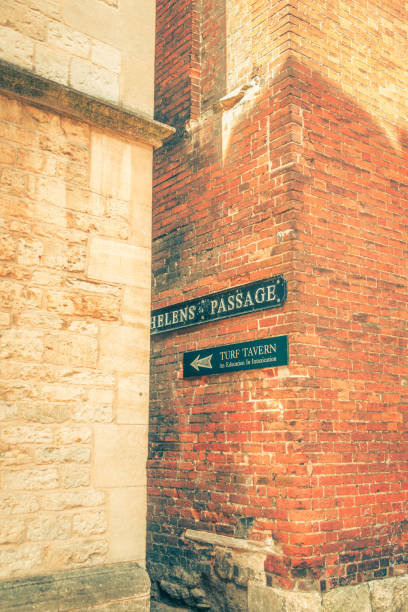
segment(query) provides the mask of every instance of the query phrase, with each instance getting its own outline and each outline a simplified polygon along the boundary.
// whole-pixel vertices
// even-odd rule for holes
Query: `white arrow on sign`
[[[199,371],[199,368],[202,367],[212,369],[211,359],[213,355],[214,354],[211,354],[207,356],[200,359],[200,355],[197,356],[191,364],[192,367],[197,371]]]

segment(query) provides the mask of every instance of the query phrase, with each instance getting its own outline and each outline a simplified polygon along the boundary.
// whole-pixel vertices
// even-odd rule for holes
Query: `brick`
[[[173,539],[181,525],[221,533],[236,530],[240,516],[254,517],[251,539],[276,538],[281,548],[280,563],[266,566],[270,586],[305,591],[321,578],[328,588],[380,578],[381,558],[374,542],[390,545],[383,561],[392,562],[402,541],[397,515],[406,486],[391,491],[395,470],[403,470],[404,443],[398,435],[403,395],[395,383],[402,374],[402,321],[406,321],[407,287],[401,267],[405,252],[402,241],[407,194],[392,173],[406,166],[405,153],[387,127],[406,106],[398,89],[404,81],[400,60],[406,46],[399,32],[386,41],[364,17],[348,21],[325,3],[270,4],[261,1],[226,11],[223,4],[205,0],[198,10],[196,28],[194,3],[157,1],[156,116],[179,127],[178,135],[155,153],[153,219],[153,309],[280,272],[288,279],[288,300],[282,309],[151,337],[151,364],[148,560],[158,577],[164,575],[159,560],[164,553],[174,567],[185,553],[194,568],[200,568],[199,554]],[[239,376],[212,376],[183,380],[180,358],[185,351],[242,341],[286,332],[290,339],[290,365],[271,371],[241,372]],[[384,94],[380,56],[387,58],[395,71],[394,100]],[[261,81],[254,97],[236,99],[234,89],[250,81],[254,64]],[[357,550],[368,557],[351,560],[360,573],[348,569],[343,555]],[[396,28],[402,13],[389,14],[390,2],[379,10]],[[220,100],[232,92],[229,109],[221,111]],[[386,459],[398,437],[400,454]],[[182,30],[184,45],[173,44]],[[392,297],[398,283],[398,304]]]

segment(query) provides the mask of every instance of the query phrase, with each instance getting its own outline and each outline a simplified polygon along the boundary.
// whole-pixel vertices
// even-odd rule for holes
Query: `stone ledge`
[[[148,612],[150,608],[150,581],[146,571],[137,564],[129,562],[66,571],[44,576],[35,576],[27,578],[0,582],[0,599],[2,612],[12,612],[28,610],[34,610],[38,612],[69,612],[94,609],[114,611],[125,610]]]
[[[270,611],[274,610],[282,612],[402,612],[408,609],[408,575],[370,581],[359,584],[335,588],[324,594],[316,592],[288,591],[277,588],[268,587],[252,581],[248,585],[248,612]]]
[[[44,78],[0,59],[0,92],[10,95],[11,94],[31,104],[55,111],[55,112],[111,130],[124,136],[150,144],[156,148],[161,146],[163,141],[175,134],[175,129],[162,123],[158,122],[143,114],[119,107]]]
[[[277,546],[273,543],[269,543],[253,541],[234,537],[221,535],[211,532],[189,529],[185,532],[184,537],[197,543],[203,544],[240,551],[255,553],[261,553],[268,554],[277,552]]]

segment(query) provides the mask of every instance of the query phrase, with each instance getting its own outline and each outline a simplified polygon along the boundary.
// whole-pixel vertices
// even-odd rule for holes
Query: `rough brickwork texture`
[[[189,34],[190,46],[175,46],[174,59],[157,49],[157,115],[179,123],[178,136],[156,155],[153,230],[153,307],[158,307],[281,273],[288,279],[288,300],[283,308],[153,337],[152,352],[148,525],[148,552],[151,574],[163,591],[193,604],[195,583],[187,580],[184,570],[209,577],[214,560],[206,547],[199,553],[183,535],[187,528],[240,536],[246,524],[249,540],[275,540],[277,553],[265,555],[266,583],[274,587],[321,590],[406,572],[407,550],[407,330],[408,305],[407,264],[408,144],[404,92],[408,83],[402,62],[406,52],[406,6],[398,2],[355,2],[346,7],[340,2],[227,2],[203,0],[201,14],[200,116],[188,111],[190,96],[189,63],[194,37]],[[290,367],[182,380],[182,355],[184,351],[283,334],[289,334]],[[162,81],[163,65],[175,67],[174,80],[185,83],[182,113],[167,80]],[[169,35],[167,2],[158,1],[157,37]],[[241,92],[228,109],[219,99]],[[177,37],[177,26],[172,19],[172,36]],[[227,590],[234,578],[224,576]]]
[[[0,486],[0,579],[6,579],[116,561],[145,561],[145,463],[147,450],[150,266],[151,147],[103,134],[90,126],[3,96],[0,100],[0,359],[1,405],[0,460],[2,471]]]

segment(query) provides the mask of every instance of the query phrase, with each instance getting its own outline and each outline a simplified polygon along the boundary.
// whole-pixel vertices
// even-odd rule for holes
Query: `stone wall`
[[[1,487],[1,578],[5,578],[110,561],[144,561],[145,474],[144,466],[147,449],[150,276],[150,214],[151,146],[125,140],[69,118],[2,96],[0,105],[1,153],[0,184],[2,241],[1,260],[1,337],[0,341],[2,396],[1,460],[3,468]]]
[[[154,38],[154,3],[146,0],[62,0],[3,0],[0,21],[0,58],[47,78],[77,90],[114,103],[119,103],[129,108],[153,115]]]
[[[4,0],[0,18],[0,430],[0,609],[71,609],[149,609],[149,580],[145,571],[146,463],[148,416],[152,149],[173,131],[153,120],[154,3],[143,0]]]

